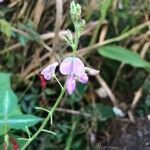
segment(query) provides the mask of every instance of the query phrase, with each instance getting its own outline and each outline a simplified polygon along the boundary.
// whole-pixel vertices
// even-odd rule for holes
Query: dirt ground
[[[132,123],[124,120],[120,121],[121,120],[116,120],[115,123],[113,121],[113,125],[110,126],[110,130],[107,131],[109,131],[108,136],[109,134],[111,138],[107,138],[107,141],[104,141],[102,148],[102,150],[150,150],[150,120],[145,119],[147,118],[141,118],[143,119],[138,119],[135,124]]]

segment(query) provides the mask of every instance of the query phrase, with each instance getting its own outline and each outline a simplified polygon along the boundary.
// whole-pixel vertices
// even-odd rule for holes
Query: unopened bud
[[[98,74],[99,74],[99,70],[93,69],[94,68],[85,67],[85,72],[86,70],[88,74],[94,76]]]
[[[62,39],[66,41],[69,45],[71,45],[73,41],[73,36],[70,30],[68,28],[68,30],[60,34],[60,39]]]
[[[86,25],[86,23],[84,19],[82,19],[79,26],[80,32],[81,32],[85,29]]]
[[[81,7],[77,2],[77,4],[73,1],[72,1],[70,6],[70,10],[71,18],[73,22],[79,21],[81,17]]]

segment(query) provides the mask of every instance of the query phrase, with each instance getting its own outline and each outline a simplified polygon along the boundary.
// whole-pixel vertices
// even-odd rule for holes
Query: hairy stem
[[[76,53],[78,45],[79,39],[79,34],[76,28],[74,43],[73,48],[73,55],[76,56]]]

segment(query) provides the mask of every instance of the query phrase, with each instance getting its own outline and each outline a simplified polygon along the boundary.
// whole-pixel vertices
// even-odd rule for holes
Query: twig
[[[18,43],[16,44],[15,44],[8,48],[1,51],[0,50],[0,55],[11,51],[16,50],[22,46],[20,45],[22,44]]]
[[[139,100],[142,95],[142,87],[137,91],[136,90],[135,95],[132,102],[131,106],[131,110],[133,110],[136,106]],[[144,58],[147,51],[148,51],[150,44],[149,42],[144,45],[140,54],[141,57]],[[146,81],[146,80],[148,77],[144,80]]]
[[[131,110],[128,111],[128,116],[131,122],[134,123],[135,123],[135,118]]]
[[[117,106],[118,104],[117,98],[116,98],[111,90],[107,84],[101,76],[97,75],[96,77],[98,81],[106,91],[108,95],[114,106]]]
[[[144,58],[146,53],[150,47],[150,42],[146,42],[148,43],[144,43],[146,44],[144,45],[140,54],[141,57]]]
[[[38,0],[35,7],[34,12],[34,22],[36,26],[36,29],[38,27],[41,19],[42,14],[44,10],[44,1],[42,0]]]
[[[56,14],[55,29],[55,36],[53,40],[53,46],[52,46],[54,50],[53,52],[53,54],[56,49],[57,49],[58,45],[59,37],[59,32],[62,24],[62,20],[63,16],[62,18],[63,12],[63,1],[61,0],[56,0]]]
[[[124,65],[125,64],[121,63],[118,69],[116,74],[115,79],[114,79],[111,87],[112,91],[114,91],[116,84],[120,75],[121,71],[124,66]]]
[[[64,108],[57,108],[56,111],[61,112],[62,112],[74,115],[78,115],[82,116],[86,118],[88,118],[92,117],[92,114],[87,113],[74,110],[72,110]]]
[[[139,100],[142,95],[142,88],[139,89],[139,90],[135,92],[135,95],[133,101],[131,105],[131,109],[133,110],[136,106]]]
[[[108,24],[107,24],[103,26],[101,30],[101,32],[99,36],[99,43],[103,42],[106,37],[106,36],[108,29]]]

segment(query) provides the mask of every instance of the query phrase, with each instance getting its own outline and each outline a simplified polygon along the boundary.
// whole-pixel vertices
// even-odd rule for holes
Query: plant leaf
[[[102,0],[102,2],[100,8],[100,14],[101,12],[100,20],[102,21],[106,18],[107,12],[112,3],[112,0]]]
[[[18,107],[17,104],[17,98],[15,94],[10,90],[9,89],[4,92],[1,92],[0,90],[0,97],[1,101],[0,106],[0,118],[3,117],[3,119],[7,120],[9,116],[15,115],[19,113],[20,114],[21,112]]]
[[[109,118],[111,118],[115,117],[115,115],[111,107],[100,103],[97,103],[96,106],[92,107],[94,106],[89,105],[86,107],[86,111],[91,114],[94,112],[94,116],[95,114],[97,118],[101,121],[105,121]]]
[[[1,92],[6,90],[6,89],[10,88],[10,79],[9,81],[11,74],[7,73],[0,73],[0,90]]]
[[[26,127],[30,127],[34,125],[40,121],[42,120],[42,119],[33,115],[28,115],[18,114],[14,116],[10,116],[8,120],[7,119],[7,123],[8,127],[10,128],[17,129],[21,129],[25,130],[26,128],[24,127],[28,126]],[[4,119],[3,118],[1,119],[0,117],[0,126],[3,125],[5,125],[6,123]]]
[[[20,129],[25,131],[25,126],[30,127],[34,125],[40,121],[42,120],[42,119],[33,115],[29,115],[22,114],[21,110],[20,109],[18,104],[18,100],[15,94],[11,89],[10,84],[10,74],[4,73],[0,73],[0,101],[1,99],[0,106],[0,135],[1,135],[5,134],[8,130],[13,129]]]
[[[150,68],[150,63],[142,59],[138,54],[127,49],[123,48],[119,46],[111,45],[107,45],[109,46],[104,46],[98,49],[99,54],[103,56],[111,59],[120,61],[126,64],[133,65],[131,66],[145,68]]]
[[[10,23],[3,19],[0,19],[0,29],[5,36],[6,34],[6,37],[10,38],[12,34],[12,27]]]

